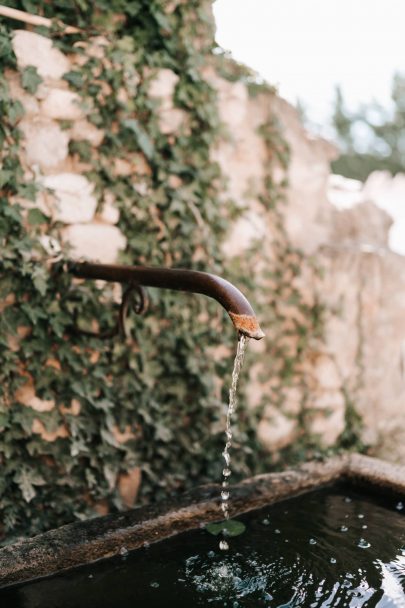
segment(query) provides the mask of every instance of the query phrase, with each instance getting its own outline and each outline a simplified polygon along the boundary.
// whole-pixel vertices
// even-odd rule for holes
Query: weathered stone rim
[[[135,550],[147,543],[156,542],[195,528],[210,521],[218,520],[219,485],[208,485],[199,487],[177,499],[154,505],[80,522],[76,522],[0,549],[0,588],[61,572],[65,570],[117,555],[124,546],[128,550]],[[405,495],[405,467],[358,454],[346,454],[321,461],[313,461],[283,472],[260,475],[231,486],[232,498],[231,515],[235,516],[334,482],[347,481],[381,492],[391,491],[398,495]]]

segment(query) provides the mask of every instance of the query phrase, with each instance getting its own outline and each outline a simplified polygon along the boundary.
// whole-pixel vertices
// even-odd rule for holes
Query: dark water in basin
[[[202,529],[187,533],[130,554],[76,570],[64,575],[6,590],[0,591],[0,608],[148,608],[209,606],[282,608],[303,606],[314,608],[351,607],[405,608],[405,508],[398,498],[372,497],[344,487],[334,487],[315,491],[240,517],[248,525],[244,535],[230,539],[231,550],[226,554],[219,551],[217,540]]]

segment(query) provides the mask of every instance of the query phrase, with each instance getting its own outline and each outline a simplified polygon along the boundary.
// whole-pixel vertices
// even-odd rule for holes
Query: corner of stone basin
[[[150,543],[159,541],[219,519],[219,485],[213,484],[197,488],[176,499],[120,513],[73,523],[0,549],[0,588],[53,574],[102,559],[118,555],[123,546],[128,550],[134,550]],[[259,508],[338,481],[348,481],[352,483],[405,494],[405,468],[370,457],[357,454],[344,454],[320,461],[307,462],[297,467],[280,472],[260,475],[230,486],[232,498],[230,513],[233,516]]]

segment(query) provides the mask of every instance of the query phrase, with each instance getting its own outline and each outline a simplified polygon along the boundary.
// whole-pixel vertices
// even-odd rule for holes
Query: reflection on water
[[[311,608],[405,608],[405,511],[397,508],[398,499],[372,498],[350,491],[346,488],[322,489],[240,517],[248,527],[245,533],[232,539],[231,550],[225,554],[217,548],[217,540],[203,530],[197,530],[135,552],[60,576],[6,591],[0,591],[0,605],[10,608],[147,608],[210,606],[266,608],[293,608],[301,606]]]
[[[339,573],[337,581],[330,586],[326,577],[318,579],[307,569],[298,555],[295,564],[285,564],[283,557],[265,564],[260,556],[253,552],[247,557],[239,553],[225,559],[220,556],[218,561],[207,562],[204,557],[197,556],[186,562],[186,576],[183,583],[193,586],[199,594],[207,595],[207,603],[220,605],[226,596],[232,607],[248,605],[242,600],[247,597],[254,598],[258,606],[273,606],[283,608],[300,606],[321,607],[343,606],[353,608],[372,606],[383,608],[399,608],[405,606],[405,556],[400,556],[387,564],[376,559],[374,563],[381,575],[379,588],[373,586],[368,580],[369,573],[363,567],[353,571]],[[276,600],[277,590],[272,588],[279,586],[281,581],[283,586],[289,589],[290,597],[281,604]],[[337,563],[336,559],[329,563]]]

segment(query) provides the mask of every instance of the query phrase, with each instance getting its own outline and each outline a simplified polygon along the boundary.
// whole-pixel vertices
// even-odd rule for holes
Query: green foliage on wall
[[[0,304],[3,308],[0,323],[0,517],[2,538],[34,533],[93,513],[96,507],[122,508],[117,482],[120,475],[139,466],[143,472],[139,501],[157,500],[191,486],[220,479],[224,412],[236,339],[233,328],[217,304],[201,297],[151,289],[151,309],[143,318],[131,317],[131,339],[124,342],[102,340],[77,334],[74,324],[103,331],[113,325],[116,313],[114,290],[87,282],[76,282],[65,272],[68,250],[55,264],[50,261],[48,236],[58,237],[62,226],[35,209],[19,204],[18,199],[35,201],[38,185],[28,180],[19,158],[21,104],[11,99],[3,69],[17,70],[10,40],[12,29],[0,28],[0,153],[3,161],[0,173]],[[70,155],[86,169],[86,175],[94,183],[101,206],[107,192],[120,210],[119,226],[128,240],[122,263],[175,266],[226,274],[240,282],[242,275],[249,295],[249,265],[242,259],[225,268],[220,244],[238,209],[220,203],[223,178],[210,153],[221,133],[215,93],[204,77],[202,67],[213,58],[212,26],[203,1],[171,2],[160,0],[48,2],[13,1],[6,4],[85,29],[87,35],[101,34],[108,39],[104,61],[85,54],[82,34],[65,36],[57,24],[53,30],[38,29],[65,52],[83,56],[83,62],[63,77],[92,106],[89,121],[106,132],[102,145],[95,150],[85,141],[71,142]],[[300,303],[300,292],[289,289],[282,270],[288,267],[294,275],[299,275],[304,258],[288,245],[278,209],[284,185],[274,184],[271,174],[273,161],[285,166],[289,156],[278,125],[273,121],[261,129],[269,148],[269,167],[263,204],[274,213],[279,232],[275,267],[269,270],[269,279],[276,282],[270,309],[275,329],[266,354],[275,360],[274,374],[281,374],[280,392],[289,383],[312,337],[322,334],[322,308],[317,302],[301,311],[305,319],[296,331],[302,332],[298,356],[293,361],[282,348],[283,320],[276,299],[284,296]],[[240,397],[236,448],[232,457],[235,478],[272,467],[272,458],[257,445],[256,429],[262,408],[251,412]],[[179,76],[174,98],[176,106],[187,118],[175,135],[163,133],[159,125],[159,105],[147,92],[157,69],[168,68]],[[46,411],[39,412],[18,402],[18,389],[32,378],[37,396],[50,404]],[[138,175],[115,176],[114,159],[129,158],[143,167]],[[20,72],[21,85],[32,93],[41,82],[34,68]],[[245,80],[255,95],[260,87],[246,71],[228,73],[228,77]],[[132,436],[124,443],[117,442],[116,433],[130,428]],[[213,357],[216,346],[228,346],[230,356]],[[265,299],[257,304],[269,315],[269,301]],[[59,435],[54,441],[44,440],[46,433]],[[43,433],[32,433],[33,425]]]
[[[17,125],[23,114],[22,104],[11,100],[4,75],[1,79],[1,150],[2,158],[0,212],[0,301],[7,303],[1,316],[0,343],[0,458],[2,468],[0,498],[2,533],[6,536],[36,532],[92,513],[95,505],[107,502],[110,509],[122,507],[116,487],[119,474],[140,465],[142,471],[141,500],[158,499],[202,481],[219,479],[221,464],[219,456],[223,444],[222,419],[227,390],[215,389],[214,378],[229,379],[232,355],[216,361],[210,354],[219,343],[235,348],[235,333],[219,307],[204,298],[151,290],[152,310],[145,318],[132,320],[133,340],[126,343],[83,337],[74,333],[73,319],[83,327],[109,328],[114,322],[114,304],[107,288],[100,292],[92,282],[73,285],[62,260],[51,266],[41,238],[45,235],[57,235],[61,227],[36,211],[27,212],[15,199],[35,200],[36,185],[27,182],[18,155],[20,136]],[[105,130],[105,140],[96,153],[85,141],[72,144],[71,153],[89,164],[88,176],[95,184],[101,201],[106,190],[113,194],[121,213],[120,227],[129,241],[122,262],[180,266],[222,273],[223,267],[219,244],[227,225],[226,214],[217,201],[222,182],[218,166],[210,160],[210,150],[220,131],[214,92],[201,76],[201,66],[212,45],[202,4],[197,1],[179,4],[173,12],[166,11],[163,1],[145,1],[117,3],[75,3],[76,11],[61,3],[42,3],[43,14],[100,31],[110,39],[105,63],[90,58],[80,71],[75,69],[64,78],[95,104],[89,121]],[[175,104],[187,114],[187,128],[170,137],[161,133],[157,119],[157,102],[148,98],[148,85],[155,68],[170,68],[180,76],[175,95]],[[239,446],[234,462],[235,473],[246,474],[259,456],[256,447],[253,451],[255,421],[241,404]],[[113,159],[142,154],[149,167],[141,195],[134,187],[134,176],[117,178],[112,173]],[[19,403],[14,394],[32,376],[38,398],[56,403],[50,411],[38,412]],[[1,27],[1,68],[16,69],[10,42],[10,31]],[[31,431],[35,418],[49,434],[65,426],[69,434],[48,442]],[[66,37],[56,31],[53,41],[69,52],[84,53],[72,44],[82,36]],[[39,76],[31,70],[21,73],[22,85],[34,91]],[[125,430],[129,425],[134,436],[124,444],[118,444],[112,429]],[[125,104],[114,94],[121,87],[133,93]],[[8,4],[38,13],[40,6],[25,2]],[[72,401],[80,404],[79,416],[69,412]],[[208,39],[208,48],[201,49],[202,41]],[[196,38],[202,39],[197,52]]]

